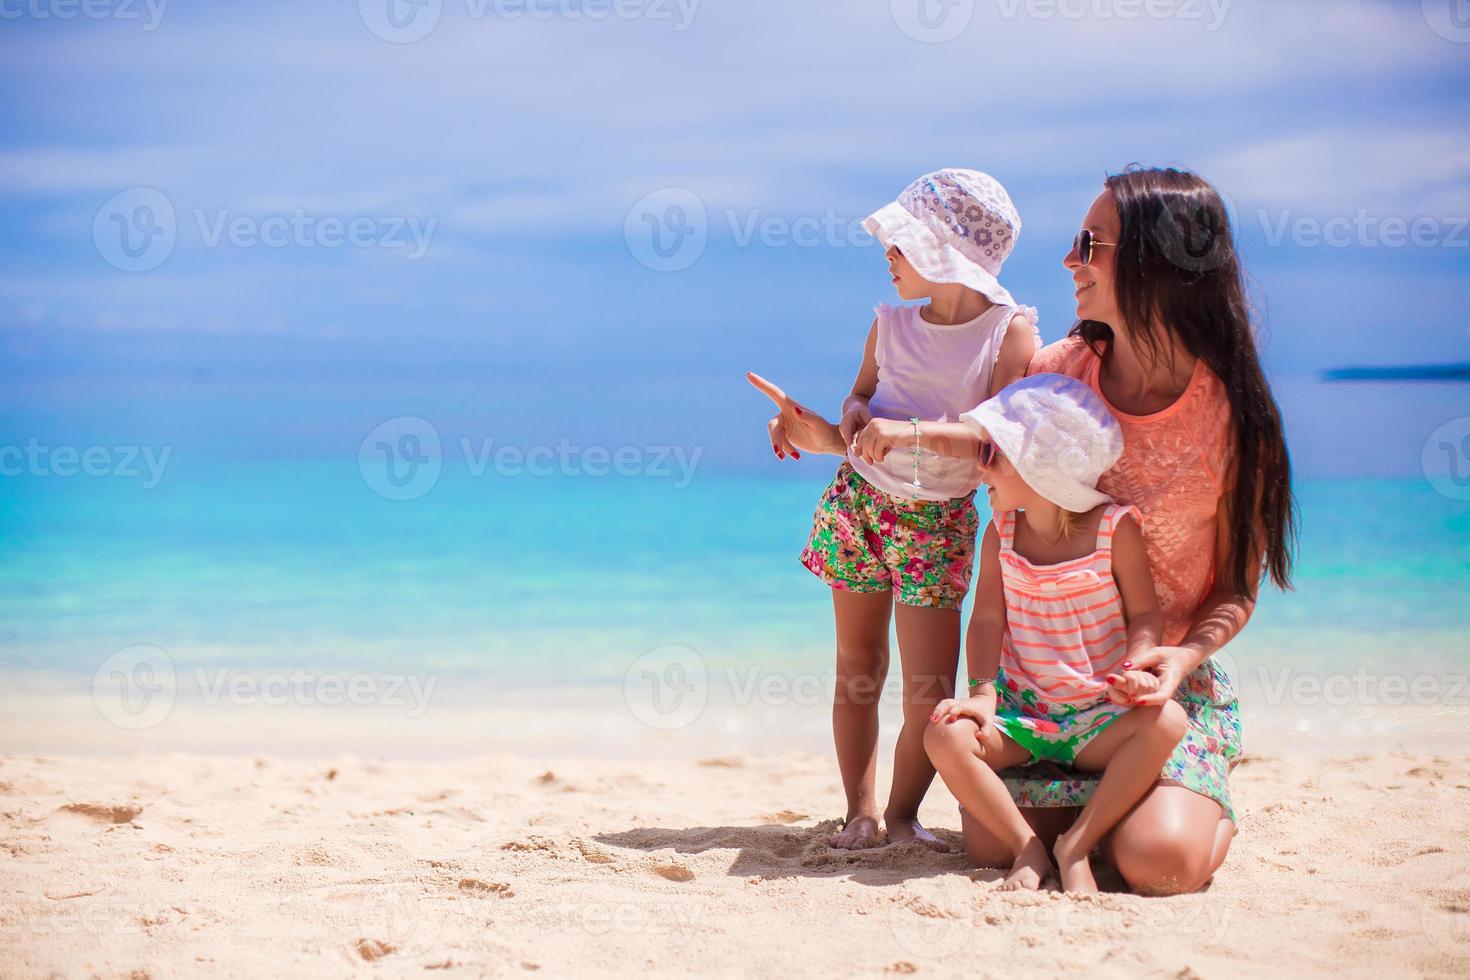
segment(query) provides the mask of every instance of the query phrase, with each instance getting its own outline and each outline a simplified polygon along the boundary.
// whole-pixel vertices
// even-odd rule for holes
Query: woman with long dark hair
[[[1238,707],[1230,678],[1212,658],[1249,620],[1263,579],[1289,589],[1297,524],[1281,416],[1262,370],[1241,269],[1223,199],[1205,180],[1190,172],[1172,169],[1132,169],[1107,179],[1065,261],[1076,285],[1077,321],[1068,338],[1037,352],[1029,373],[1056,372],[1082,379],[1103,398],[1124,429],[1124,456],[1099,482],[1100,490],[1143,511],[1145,544],[1164,616],[1163,644],[1131,666],[1158,674],[1161,689],[1138,703],[1182,702],[1190,718],[1189,730],[1153,788],[1104,841],[1103,852],[1135,891],[1152,894],[1188,893],[1203,886],[1223,862],[1236,829],[1227,776],[1242,747]],[[1013,769],[1006,782],[1037,833],[1049,845],[1069,824],[1092,790],[1092,780]],[[1007,866],[1013,856],[967,814],[964,819],[967,848],[978,864]]]
[[[1209,183],[1187,170],[1135,168],[1110,177],[1089,210],[1064,264],[1074,277],[1078,321],[1067,338],[1036,353],[1028,373],[1057,372],[1081,379],[1100,395],[1124,430],[1124,454],[1098,482],[1098,490],[1141,511],[1146,552],[1163,614],[1163,644],[1127,666],[1157,674],[1159,689],[1134,703],[1181,702],[1189,718],[1188,731],[1146,797],[1104,839],[1102,851],[1136,892],[1176,895],[1201,889],[1223,862],[1236,829],[1227,776],[1242,750],[1239,711],[1231,680],[1213,656],[1242,629],[1252,614],[1262,581],[1289,589],[1297,522],[1281,416],[1262,369],[1242,272],[1224,202]],[[1050,851],[1089,797],[1096,782],[1089,774],[1032,768],[1008,771],[1006,782],[1026,818]],[[791,401],[770,423],[773,444],[784,451],[843,452],[843,440],[826,420]],[[978,865],[1007,868],[1015,855],[968,814],[962,815],[967,850]]]

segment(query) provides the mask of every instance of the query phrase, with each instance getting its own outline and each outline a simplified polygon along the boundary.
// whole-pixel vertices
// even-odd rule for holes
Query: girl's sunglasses
[[[1074,248],[1078,253],[1080,264],[1086,266],[1090,264],[1095,246],[1105,246],[1116,247],[1116,243],[1110,243],[1097,240],[1089,229],[1083,229],[1074,240]]]
[[[981,468],[988,468],[992,467],[1000,454],[994,443],[988,440],[980,441],[977,453],[977,459],[978,463]]]

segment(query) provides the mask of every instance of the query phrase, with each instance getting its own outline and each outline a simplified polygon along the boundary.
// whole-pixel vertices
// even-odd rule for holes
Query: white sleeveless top
[[[930,324],[920,316],[918,306],[883,306],[877,308],[876,356],[879,380],[869,405],[874,418],[944,422],[955,422],[990,396],[991,377],[1010,321],[1018,314],[1025,314],[1036,327],[1037,313],[1032,307],[996,305],[971,322],[947,326]],[[910,443],[895,446],[883,462],[868,465],[848,450],[848,461],[863,478],[887,494],[906,499],[943,500],[964,497],[975,488],[973,463],[924,451],[919,464],[920,489],[913,486],[914,468]]]

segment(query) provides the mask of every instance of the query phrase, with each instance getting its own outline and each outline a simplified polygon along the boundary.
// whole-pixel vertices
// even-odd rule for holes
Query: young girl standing
[[[1158,690],[1159,678],[1131,666],[1159,644],[1162,622],[1136,508],[1116,504],[1095,488],[1099,476],[1114,465],[1124,449],[1120,428],[1097,396],[1080,381],[1054,374],[1038,374],[1012,385],[963,418],[977,438],[976,453],[995,515],[983,541],[979,584],[967,638],[970,697],[939,704],[924,742],[932,760],[964,810],[1010,847],[1014,862],[1005,887],[1037,889],[1051,868],[1046,847],[1025,820],[997,771],[1042,759],[1104,775],[1075,824],[1053,847],[1063,887],[1069,891],[1096,891],[1088,859],[1093,848],[1146,793],[1185,732],[1187,719],[1179,703],[1134,707],[1134,701]]]
[[[864,432],[918,431],[919,422],[952,422],[1022,374],[1039,344],[1034,310],[1017,306],[997,277],[1019,234],[1021,222],[1002,185],[982,172],[949,169],[923,176],[863,224],[885,247],[891,280],[904,301],[928,300],[924,306],[880,307],[867,337],[863,360],[836,430],[757,375],[749,379],[782,408],[771,424],[773,452],[798,458],[800,446],[848,456],[817,507],[802,563],[832,588],[837,646],[833,725],[837,756],[848,804],[843,829],[828,839],[832,847],[858,849],[909,839],[945,850],[917,821],[918,808],[935,774],[922,742],[934,706],[952,696],[960,638],[960,605],[969,588],[978,518],[974,503],[974,465],[934,452],[914,451],[883,460],[859,452]],[[881,820],[876,798],[878,706],[888,667],[890,620],[896,621],[903,672],[904,723],[895,748],[893,782]]]

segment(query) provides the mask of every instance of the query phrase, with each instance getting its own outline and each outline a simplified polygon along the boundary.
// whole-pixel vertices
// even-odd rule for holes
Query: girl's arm
[[[869,402],[876,389],[878,381],[878,365],[876,357],[878,322],[875,318],[868,335],[861,365],[850,394],[843,403],[840,415],[839,429],[845,447],[851,445],[855,437],[872,419]]]
[[[966,636],[966,658],[968,678],[996,678],[999,667],[1002,637],[1006,628],[1006,613],[999,559],[999,536],[993,523],[988,525],[982,541],[974,605]],[[957,700],[946,700],[937,705],[930,719],[935,722],[952,721],[960,717],[968,717],[978,722],[982,731],[994,718],[997,696],[995,685],[991,682],[973,689],[963,685],[969,696],[960,695]]]
[[[1160,643],[1162,631],[1162,615],[1150,569],[1141,528],[1131,515],[1125,515],[1117,524],[1113,534],[1112,557],[1113,574],[1122,598],[1127,625],[1127,646],[1124,661],[1126,674],[1119,672],[1110,673],[1107,678],[1120,695],[1113,700],[1131,704],[1136,696],[1157,691],[1158,685],[1149,678],[1140,676],[1149,655]]]
[[[992,375],[989,393],[991,398],[1004,388],[1025,376],[1029,363],[1040,347],[1034,324],[1026,314],[1017,314],[1010,319]]]

